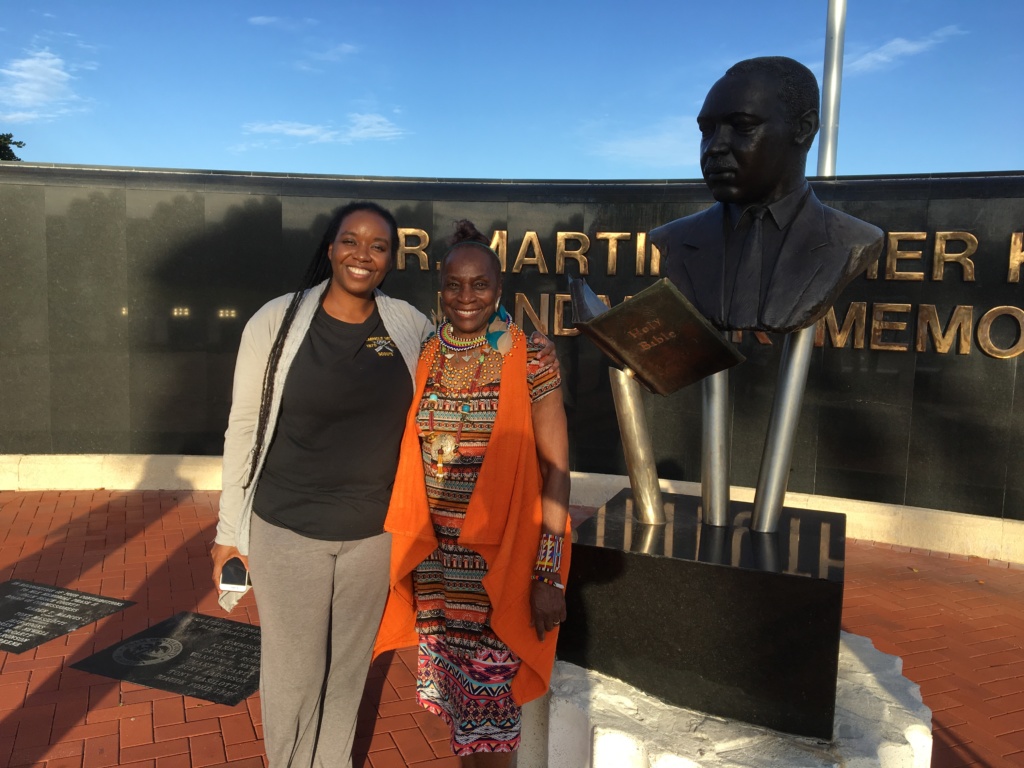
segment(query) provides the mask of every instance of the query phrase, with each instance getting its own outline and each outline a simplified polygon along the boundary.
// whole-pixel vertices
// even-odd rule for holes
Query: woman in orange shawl
[[[537,351],[500,305],[501,276],[499,258],[471,222],[459,221],[452,245],[441,262],[441,303],[447,319],[423,348],[385,529],[392,534],[391,588],[375,651],[419,644],[417,695],[420,705],[442,717],[452,730],[451,747],[466,766],[508,766],[520,739],[521,705],[547,691],[560,621],[565,619],[564,587],[570,548],[561,549],[568,527],[569,476],[567,427],[558,374],[537,364]]]

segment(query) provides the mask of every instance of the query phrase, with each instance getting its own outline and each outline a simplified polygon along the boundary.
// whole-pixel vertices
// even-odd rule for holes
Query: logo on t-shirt
[[[395,345],[390,336],[372,336],[366,339],[366,347],[376,352],[378,357],[393,357],[396,351]]]

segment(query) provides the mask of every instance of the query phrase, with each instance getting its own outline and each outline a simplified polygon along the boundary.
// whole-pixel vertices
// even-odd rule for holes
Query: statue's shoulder
[[[884,232],[876,226],[839,210],[823,205],[825,226],[831,250],[839,260],[845,261],[843,272],[847,278],[857,275],[880,257],[884,246]]]
[[[831,241],[854,244],[867,245],[882,241],[884,233],[879,227],[839,210],[826,205],[822,205]]]
[[[673,245],[690,245],[705,238],[699,236],[705,235],[709,232],[721,233],[722,204],[716,203],[710,207],[693,214],[673,220],[650,231],[648,237],[651,242],[664,252],[671,250]]]

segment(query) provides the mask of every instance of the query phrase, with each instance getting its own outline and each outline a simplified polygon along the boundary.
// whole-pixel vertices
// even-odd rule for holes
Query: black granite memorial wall
[[[615,303],[651,283],[659,263],[645,236],[652,227],[705,207],[711,200],[701,182],[528,182],[292,177],[286,175],[58,167],[3,162],[0,183],[0,453],[220,453],[228,409],[234,356],[243,323],[262,303],[296,284],[332,210],[352,199],[375,199],[393,209],[402,228],[402,254],[384,289],[427,310],[435,303],[435,264],[455,218],[472,218],[506,256],[505,301],[528,328],[538,325],[558,341],[569,411],[574,470],[625,473],[604,362],[594,346],[571,336],[565,274],[585,272],[592,287]],[[876,274],[856,279],[820,328],[794,458],[790,490],[1024,520],[1024,481],[1016,470],[1024,447],[1024,380],[1015,373],[1024,345],[1020,266],[1024,259],[1024,172],[961,176],[855,178],[813,183],[820,199],[886,229],[889,245]],[[739,342],[747,361],[732,371],[733,483],[755,485],[778,359],[778,339],[748,335]],[[647,405],[661,477],[699,480],[699,387],[689,387],[668,398],[649,397]]]

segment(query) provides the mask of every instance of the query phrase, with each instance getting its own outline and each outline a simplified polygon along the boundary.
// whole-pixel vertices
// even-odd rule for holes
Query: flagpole
[[[817,172],[818,177],[836,177],[836,152],[838,137],[846,16],[847,0],[829,0],[827,16],[825,54],[822,84],[822,103]]]

